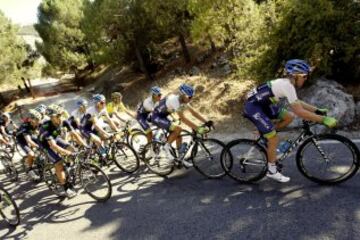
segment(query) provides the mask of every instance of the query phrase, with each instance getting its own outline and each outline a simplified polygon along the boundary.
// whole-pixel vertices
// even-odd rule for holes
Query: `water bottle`
[[[184,154],[186,152],[188,144],[186,143],[182,143],[178,151],[179,151],[180,154]]]
[[[291,146],[291,142],[289,140],[285,140],[285,141],[280,142],[279,147],[278,145],[277,151],[279,154],[283,154],[287,152]]]
[[[179,158],[182,159],[184,157],[188,148],[188,144],[186,143],[182,143],[180,146],[179,150],[178,148]]]

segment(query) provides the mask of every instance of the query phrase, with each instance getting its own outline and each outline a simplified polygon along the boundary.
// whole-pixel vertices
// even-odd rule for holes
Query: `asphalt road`
[[[226,177],[221,180],[207,180],[194,170],[179,170],[168,179],[163,179],[148,173],[143,169],[133,175],[126,175],[117,170],[115,166],[110,168],[108,172],[113,184],[113,196],[107,203],[97,203],[84,193],[80,193],[76,198],[62,201],[53,195],[43,183],[36,185],[27,181],[24,174],[20,183],[10,184],[1,178],[3,184],[13,195],[21,211],[22,224],[15,229],[10,228],[0,219],[0,239],[34,239],[38,240],[79,239],[147,239],[151,240],[162,239],[182,240],[189,239],[297,239],[360,239],[360,174],[338,186],[320,186],[304,178],[298,171],[293,158],[287,159],[285,173],[291,177],[290,183],[282,184],[266,179],[252,185],[241,185]]]

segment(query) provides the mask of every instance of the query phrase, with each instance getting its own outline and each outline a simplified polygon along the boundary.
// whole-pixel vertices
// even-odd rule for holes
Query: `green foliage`
[[[218,44],[225,45],[233,54],[235,63],[242,77],[262,79],[274,77],[281,69],[285,60],[293,58],[302,58],[310,60],[317,68],[317,73],[333,75],[338,78],[342,77],[349,78],[358,79],[359,65],[360,43],[359,39],[360,33],[360,2],[351,0],[336,1],[332,0],[275,0],[261,1],[245,0],[241,1],[235,0],[191,0],[190,9],[196,16],[192,26],[192,35],[195,40],[202,41],[209,36]]]
[[[80,23],[83,17],[83,13],[82,9],[83,5],[83,0],[43,0],[39,7],[38,22],[35,27],[43,41],[44,42],[37,42],[37,48],[49,63],[60,69],[65,71],[70,69],[71,67],[82,68],[89,59],[84,33],[80,30]]]
[[[82,68],[86,65],[109,64],[127,64],[137,61],[141,65],[150,66],[162,53],[161,44],[174,37],[181,39],[191,36],[191,40],[198,44],[207,43],[223,47],[233,56],[233,62],[238,68],[239,75],[244,78],[264,79],[273,77],[281,71],[284,61],[291,58],[302,58],[310,60],[317,68],[317,74],[327,74],[339,78],[360,79],[359,59],[360,51],[359,42],[360,24],[360,2],[353,0],[306,0],[302,1],[294,0],[169,0],[165,1],[153,0],[44,0],[39,8],[39,23],[36,28],[44,42],[38,44],[38,48],[54,69],[66,70],[76,68]],[[184,41],[180,41],[184,50],[184,45]]]
[[[23,62],[26,58],[26,53],[25,44],[23,40],[17,36],[17,27],[12,24],[4,15],[0,10],[0,83],[7,83],[14,82],[15,80],[20,78],[21,72],[21,66]]]

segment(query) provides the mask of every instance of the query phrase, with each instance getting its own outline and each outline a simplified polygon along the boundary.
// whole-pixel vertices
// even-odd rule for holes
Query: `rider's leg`
[[[63,163],[64,162],[60,161],[56,163],[55,166],[56,175],[60,184],[63,186],[65,185],[66,181],[66,177],[64,169]]]
[[[279,115],[280,122],[279,122],[275,125],[275,129],[278,130],[282,129],[288,126],[294,120],[294,116],[289,112],[283,109]]]
[[[9,144],[7,140],[6,142],[6,140],[0,133],[0,143],[6,145],[8,145]]]
[[[70,132],[70,134],[73,140],[78,144],[82,146],[87,146],[86,142],[84,140],[79,133],[80,132],[78,132],[75,130],[74,130]]]
[[[277,154],[276,152],[279,140],[279,139],[275,131],[272,132],[264,135],[267,139],[267,150],[268,162],[271,163],[275,164],[277,160]]]
[[[171,128],[171,132],[168,138],[167,143],[171,144],[172,143],[176,140],[178,141],[180,134],[182,130],[183,129],[179,126],[174,126],[176,127]]]
[[[35,157],[35,155],[33,151],[29,151],[27,157],[26,161],[28,165],[29,169],[32,169],[33,164]]]

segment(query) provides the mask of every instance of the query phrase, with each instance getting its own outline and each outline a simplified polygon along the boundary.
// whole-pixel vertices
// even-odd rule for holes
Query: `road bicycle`
[[[111,197],[112,193],[112,185],[108,177],[102,169],[98,166],[92,163],[91,156],[91,149],[80,150],[80,151],[74,155],[64,157],[64,168],[66,176],[66,182],[70,183],[75,188],[83,188],[86,193],[91,197],[96,200],[102,202],[107,201]],[[59,182],[56,175],[54,165],[47,160],[44,168],[43,177],[46,184],[50,190],[60,197],[64,196],[64,191],[63,187]]]
[[[0,214],[3,219],[11,226],[16,227],[20,222],[20,216],[19,209],[16,203],[11,196],[4,188],[0,186]]]
[[[0,150],[0,161],[4,168],[3,171],[6,175],[8,180],[9,179],[11,181],[17,181],[18,179],[18,172],[11,156],[6,150]]]
[[[359,168],[359,150],[355,144],[349,139],[343,136],[333,133],[318,134],[313,131],[311,127],[317,124],[306,121],[303,121],[300,134],[293,140],[289,140],[290,146],[285,153],[283,153],[277,164],[278,170],[281,171],[283,167],[283,161],[297,148],[295,157],[297,166],[302,175],[314,182],[321,184],[337,184],[346,181],[356,173]],[[245,139],[239,139],[229,142],[221,155],[222,165],[226,173],[235,180],[241,183],[245,183],[257,181],[261,179],[266,175],[267,169],[267,163],[266,144],[263,137],[259,137],[257,140]]]
[[[166,176],[172,173],[176,167],[179,168],[186,167],[181,163],[184,159],[188,162],[192,162],[195,169],[200,173],[208,178],[213,179],[221,178],[226,174],[221,165],[220,155],[225,145],[222,141],[207,137],[207,134],[200,135],[194,131],[190,132],[183,130],[180,136],[186,144],[187,146],[183,153],[180,155],[172,145],[170,152],[175,161],[169,161],[168,157],[164,149],[167,137],[163,137],[162,139],[156,139],[147,144],[142,152],[142,159],[146,165],[151,171],[160,176]],[[212,127],[206,124],[202,126],[208,128],[208,134]]]

